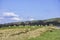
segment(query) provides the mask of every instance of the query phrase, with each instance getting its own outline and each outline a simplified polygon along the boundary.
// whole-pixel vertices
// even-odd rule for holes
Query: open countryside
[[[49,20],[49,21],[47,20],[46,21],[44,20],[44,23],[43,23],[43,21],[41,22],[41,20],[38,22],[38,21],[30,21],[30,24],[28,20],[26,25],[26,22],[20,22],[21,24],[19,24],[19,22],[15,22],[15,23],[0,24],[0,40],[60,40],[60,22],[58,23],[59,18],[54,18],[54,20],[52,19]],[[51,23],[50,20],[53,20],[52,22],[54,22],[54,23]],[[47,22],[49,25],[45,24],[45,22]],[[55,22],[55,21],[57,21]],[[58,19],[58,20],[57,19]],[[40,23],[39,22],[40,22]],[[45,24],[45,25],[44,24]],[[55,24],[55,25],[54,25]]]
[[[0,0],[0,40],[60,40],[60,0]]]

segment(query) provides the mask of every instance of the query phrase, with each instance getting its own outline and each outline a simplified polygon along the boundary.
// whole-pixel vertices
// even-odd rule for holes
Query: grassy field
[[[15,25],[14,27],[10,27],[0,28],[0,40],[59,40],[60,38],[60,29],[56,29],[55,27],[49,26],[18,26],[16,27]],[[50,32],[51,31],[53,32]]]
[[[31,40],[60,40],[60,29],[56,30],[55,30],[52,32],[49,31],[40,36],[37,36],[39,37],[28,39]]]
[[[40,28],[45,26],[16,26],[18,27],[14,26],[10,26],[12,27],[4,27],[0,28],[0,30],[9,29],[32,29],[30,30],[35,29]]]

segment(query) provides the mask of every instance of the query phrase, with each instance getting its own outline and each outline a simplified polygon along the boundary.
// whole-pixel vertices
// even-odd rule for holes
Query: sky
[[[36,20],[42,20],[51,18],[55,18],[60,17],[60,0],[0,0],[0,23],[4,23],[13,22],[19,21],[17,22],[22,21],[26,21],[29,20],[27,21]]]

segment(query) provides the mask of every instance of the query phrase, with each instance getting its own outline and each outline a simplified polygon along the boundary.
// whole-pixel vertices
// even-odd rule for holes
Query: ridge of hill
[[[60,22],[60,18],[53,18],[44,20],[43,21],[49,22],[53,21],[57,21]]]

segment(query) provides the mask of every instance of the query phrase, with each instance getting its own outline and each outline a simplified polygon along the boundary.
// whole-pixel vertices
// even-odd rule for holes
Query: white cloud
[[[20,21],[23,19],[18,16],[20,15],[18,15],[13,12],[4,12],[3,14],[4,18],[11,20]]]
[[[4,11],[3,16],[9,16],[18,17],[18,15],[17,15],[13,12],[5,12]]]
[[[22,19],[17,17],[13,17],[13,18],[10,19],[12,20],[21,21]]]
[[[35,20],[34,18],[30,18],[30,21]]]
[[[3,15],[4,18],[1,17],[0,19],[1,19],[5,20],[3,19],[11,21],[10,20],[18,21],[22,21],[23,19],[23,18],[20,18],[19,15],[18,15],[13,12],[4,12]],[[32,17],[29,17],[28,19],[24,19],[25,20],[31,20],[29,21],[36,20]]]

